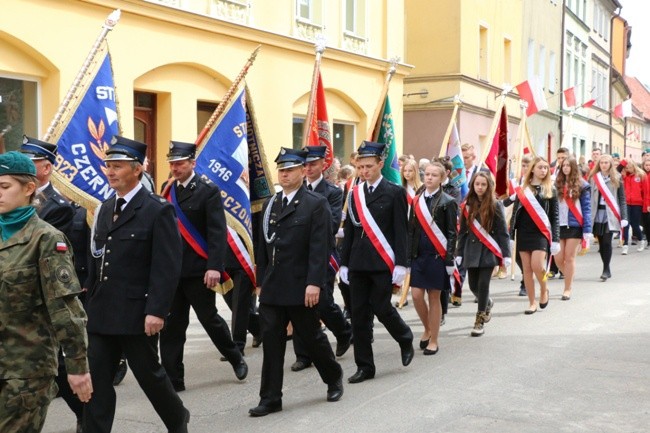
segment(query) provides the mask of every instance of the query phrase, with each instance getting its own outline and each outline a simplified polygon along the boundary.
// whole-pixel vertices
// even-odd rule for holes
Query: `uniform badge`
[[[56,269],[55,275],[56,273],[56,278],[61,282],[66,284],[70,282],[72,278],[72,274],[67,266],[61,266]]]
[[[33,201],[33,205],[35,206],[39,206],[41,204],[40,199],[36,198]]]
[[[68,247],[66,243],[64,242],[57,242],[56,245],[56,251],[59,252],[64,252],[68,251]]]
[[[283,148],[281,148],[280,154],[283,155],[287,154],[286,153],[286,150]]]

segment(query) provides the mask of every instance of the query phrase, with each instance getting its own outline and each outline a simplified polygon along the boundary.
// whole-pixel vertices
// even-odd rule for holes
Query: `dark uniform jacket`
[[[376,189],[369,195],[366,183],[360,184],[364,189],[367,207],[382,232],[395,253],[395,266],[407,266],[407,208],[406,193],[404,188],[382,178]],[[351,271],[389,271],[388,267],[373,245],[362,227],[357,225],[353,222],[349,212],[353,213],[355,222],[360,223],[359,212],[356,208],[352,194],[348,194],[348,205],[349,211],[344,224],[344,236],[341,257],[341,264],[348,267]]]
[[[341,189],[327,181],[323,177],[314,190],[314,192],[321,195],[327,199],[332,217],[332,235],[334,236],[338,231],[342,217],[341,213],[342,207],[342,201],[343,193]],[[335,245],[333,237],[332,239],[332,246]]]
[[[457,234],[457,223],[458,207],[453,197],[443,192],[441,187],[434,195],[431,201],[429,209],[434,220],[441,231],[447,240],[447,246],[445,262],[445,266],[453,266],[456,246]],[[414,206],[412,206],[409,217],[408,237],[409,239],[409,261],[417,257],[421,233],[422,229],[416,216]],[[419,200],[419,195],[417,195],[414,200]]]
[[[330,250],[331,214],[325,198],[301,186],[289,204],[282,212],[282,191],[265,202],[262,211],[264,216],[268,206],[273,202],[270,212],[266,234],[270,238],[276,235],[272,242],[266,243],[264,231],[265,219],[263,216],[258,247],[256,251],[257,275],[257,284],[261,286],[260,303],[289,306],[304,305],[307,284],[325,288]]]
[[[87,281],[88,277],[88,264],[90,260],[89,246],[90,238],[90,228],[87,222],[87,210],[76,203],[72,203],[75,211],[68,237],[73,247],[74,253],[74,259],[75,271],[80,283],[83,288],[88,288],[90,282]]]
[[[40,218],[64,233],[67,237],[69,235],[74,213],[74,208],[71,203],[59,194],[50,183],[41,193],[37,198],[39,202],[35,207]]]
[[[115,195],[103,203],[96,218],[94,256],[99,255],[97,251],[103,249],[103,256],[93,259],[89,279],[94,282],[87,296],[88,332],[113,335],[135,335],[144,333],[144,321],[146,314],[166,318],[180,277],[182,247],[173,206],[161,197],[141,188],[124,208],[119,218],[114,223],[112,219],[116,199]]]
[[[553,188],[552,198],[545,198],[540,196],[540,186],[533,186],[536,199],[544,210],[548,217],[551,224],[551,232],[552,242],[559,242],[559,208],[556,189]],[[518,197],[514,200],[514,204],[513,210],[510,222],[510,238],[514,239],[519,215],[522,210],[523,205],[521,203]]]
[[[195,174],[191,181],[183,191],[179,193],[178,184],[175,180],[172,187],[176,189],[176,198],[183,213],[194,227],[207,243],[207,260],[198,255],[186,240],[182,238],[183,251],[181,278],[198,277],[203,278],[207,270],[215,270],[222,273],[224,269],[224,263],[227,247],[227,235],[226,220],[219,188],[212,182]]]
[[[456,256],[463,257],[463,268],[494,267],[500,264],[496,257],[481,241],[474,233],[470,227],[469,222],[464,215],[461,215],[459,237],[456,252]],[[509,236],[503,206],[500,202],[497,202],[493,224],[489,233],[499,246],[504,258],[511,256],[510,249]],[[476,219],[480,224],[480,216]]]

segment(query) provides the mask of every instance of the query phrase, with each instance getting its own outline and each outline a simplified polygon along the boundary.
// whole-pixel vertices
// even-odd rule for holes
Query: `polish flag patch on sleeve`
[[[66,243],[64,242],[57,242],[56,245],[56,251],[59,252],[66,252],[68,251],[68,247]]]

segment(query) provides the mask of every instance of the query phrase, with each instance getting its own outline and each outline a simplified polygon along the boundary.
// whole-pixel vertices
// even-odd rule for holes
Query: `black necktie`
[[[116,206],[113,215],[113,221],[114,223],[122,212],[122,206],[126,203],[126,199],[119,197],[121,198],[117,198],[116,202]]]
[[[309,184],[308,183],[307,188],[309,191],[313,191],[313,188],[311,184]]]
[[[428,195],[430,196],[425,196],[425,201],[427,205],[427,207],[430,207],[432,201],[433,195]]]
[[[178,193],[182,193],[184,191],[185,187],[181,184],[177,184],[177,189]]]
[[[284,210],[288,204],[288,199],[285,195],[285,197],[283,197],[282,204],[282,210]]]
[[[372,185],[368,187],[368,190],[370,194],[372,194],[374,189],[374,185],[373,187]]]

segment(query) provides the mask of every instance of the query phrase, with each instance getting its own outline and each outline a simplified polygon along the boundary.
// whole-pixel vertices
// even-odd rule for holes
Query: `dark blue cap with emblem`
[[[170,162],[191,159],[195,159],[196,151],[196,146],[194,143],[190,143],[175,141],[170,141],[170,145],[169,152],[167,155],[167,161]]]
[[[304,165],[308,152],[304,150],[298,150],[287,148],[282,147],[275,161],[277,164],[277,169],[282,170],[292,168],[298,166]]]
[[[54,164],[56,161],[57,145],[29,137],[25,135],[23,138],[23,143],[20,149],[20,152],[25,153],[32,161],[45,159]]]
[[[386,145],[381,143],[367,141],[363,141],[357,150],[358,152],[357,158],[372,157],[378,157],[382,159],[384,158],[384,152]]]
[[[104,161],[137,161],[144,165],[147,145],[143,143],[115,135],[111,141],[111,145],[107,151]]]
[[[305,146],[302,150],[307,151],[306,162],[311,162],[320,159],[324,159],[326,155],[327,150],[327,146]]]

